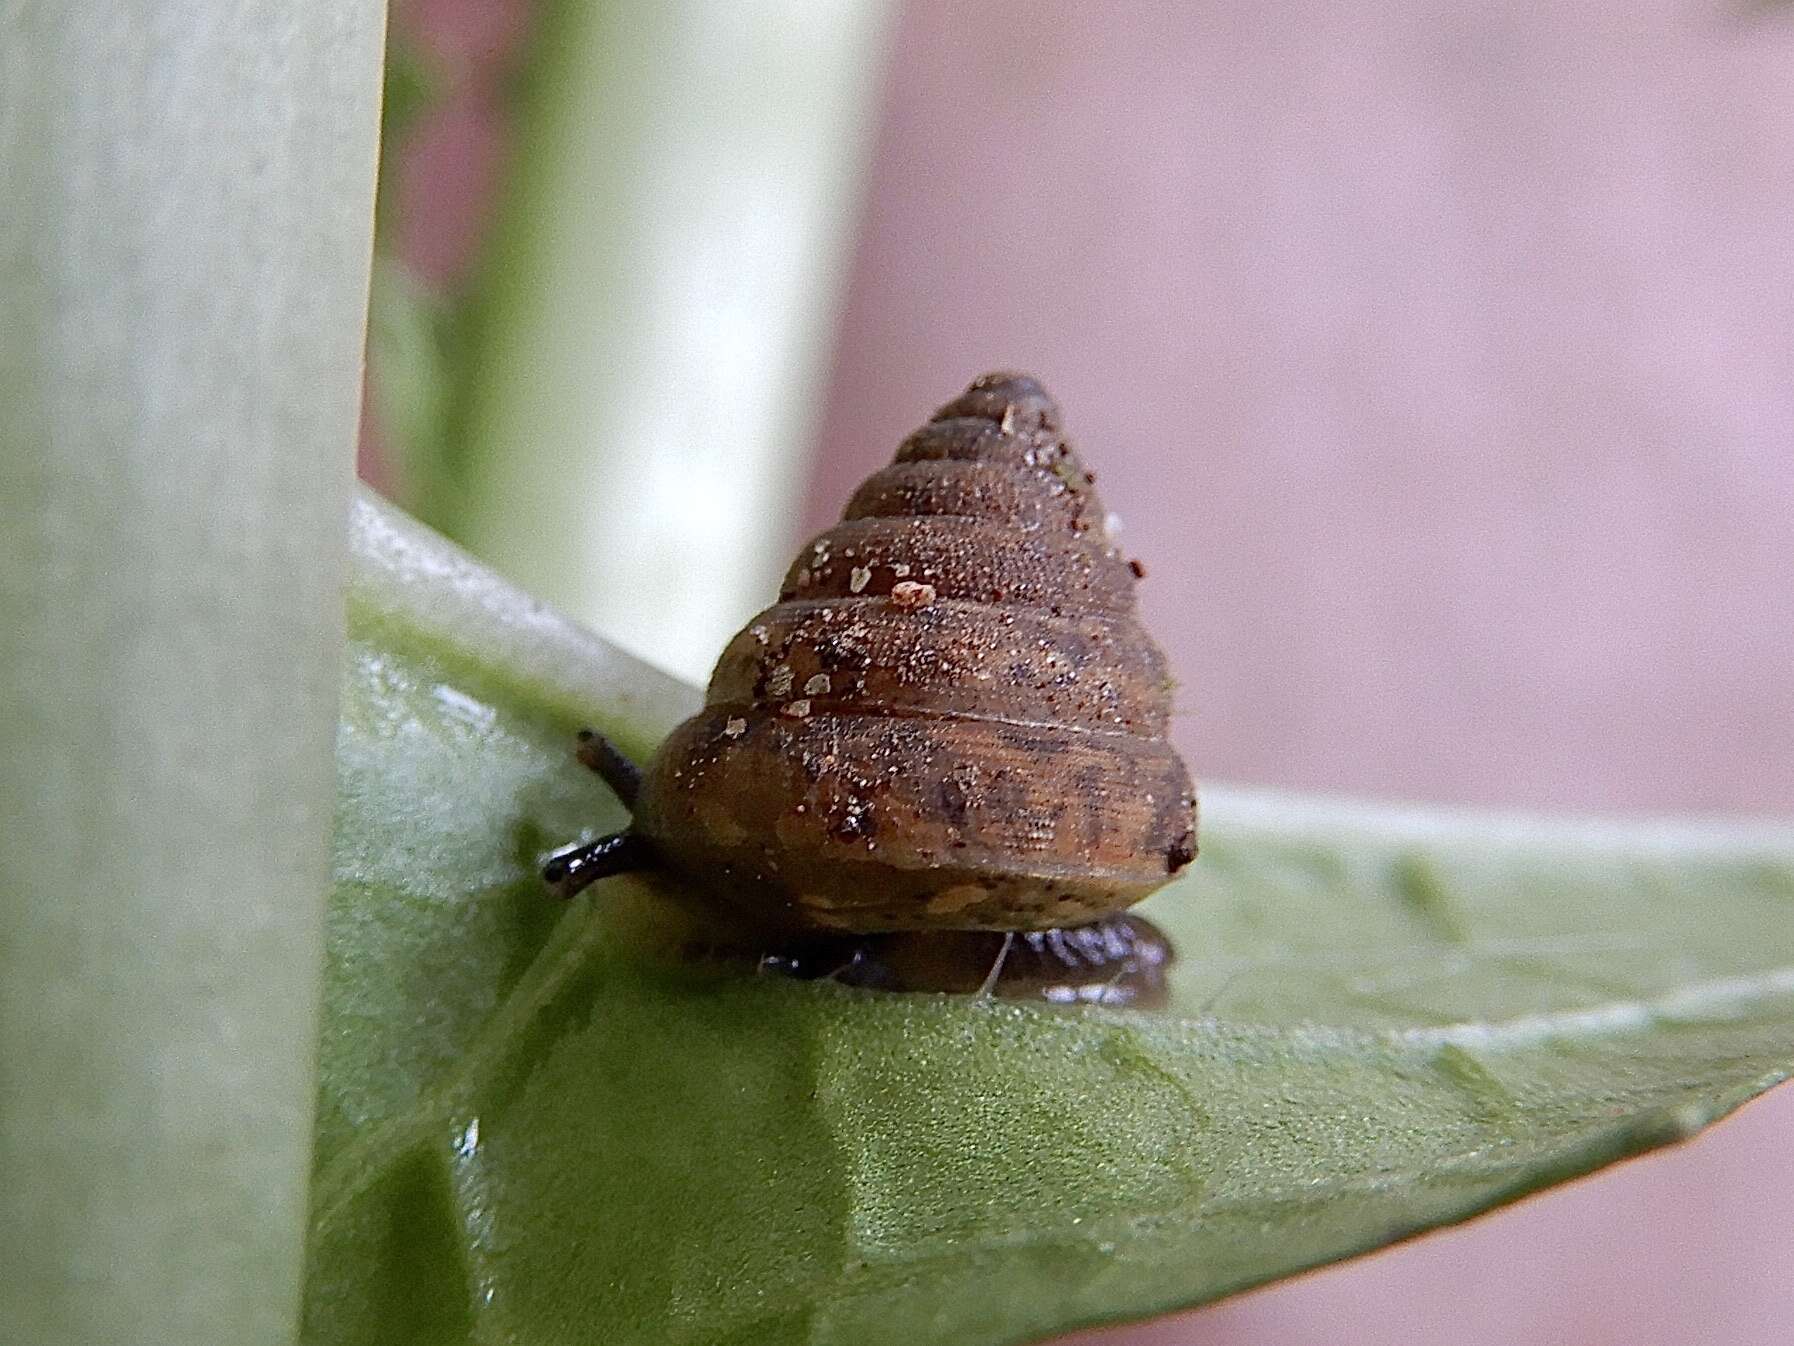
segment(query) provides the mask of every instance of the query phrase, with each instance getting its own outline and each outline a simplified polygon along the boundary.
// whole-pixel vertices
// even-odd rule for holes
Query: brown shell
[[[805,547],[787,574],[778,602],[754,619],[722,652],[702,712],[674,730],[646,769],[635,824],[671,869],[689,874],[764,918],[795,927],[848,931],[1047,929],[1087,922],[1139,902],[1195,855],[1195,793],[1187,770],[1166,737],[1171,687],[1162,653],[1135,620],[1136,570],[1111,546],[1093,480],[1062,435],[1059,408],[1033,378],[992,373],[945,406],[855,493],[842,522]]]

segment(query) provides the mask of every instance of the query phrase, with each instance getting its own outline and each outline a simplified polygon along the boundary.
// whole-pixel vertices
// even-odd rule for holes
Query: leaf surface
[[[534,869],[550,847],[621,823],[620,806],[570,758],[573,729],[592,722],[639,754],[692,707],[696,695],[566,624],[387,506],[357,506],[350,659],[339,743],[339,810],[307,1320],[308,1340],[335,1343],[1003,1343],[1204,1301],[1456,1220],[1693,1132],[1787,1075],[1794,1053],[1794,833],[1771,826],[1554,823],[1339,804],[1207,787],[1202,860],[1144,908],[1180,949],[1169,1011],[1067,1009],[958,997],[882,995],[678,963],[655,937],[660,903],[643,883],[619,878],[566,907],[545,896]]]

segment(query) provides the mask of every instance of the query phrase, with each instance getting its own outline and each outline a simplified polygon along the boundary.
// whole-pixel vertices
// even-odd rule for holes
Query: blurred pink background
[[[1794,811],[1794,17],[1746,19],[1716,3],[1262,3],[1251,0],[1117,7],[1094,0],[913,0],[903,11],[866,220],[841,335],[809,517],[818,528],[921,415],[985,365],[1018,365],[1041,374],[1058,395],[1150,575],[1144,601],[1186,684],[1185,744],[1210,776],[1377,794],[1606,809]]]
[[[1100,0],[913,0],[903,5],[807,510],[818,529],[909,428],[979,370],[1019,365],[1049,382],[1150,574],[1143,601],[1184,682],[1180,737],[1202,776],[1373,795],[1607,812],[1794,814],[1794,6],[1763,12],[1731,0],[1435,3],[1223,0],[1123,7]],[[1783,1090],[1699,1142],[1406,1247],[1176,1319],[1079,1337],[1087,1343],[1650,1343],[1784,1340],[1794,1331],[1794,1092]],[[425,136],[439,190],[475,191],[490,172],[491,139],[474,85],[459,160]],[[465,251],[466,234],[444,226],[407,249],[445,276]],[[479,5],[435,4],[477,33]]]

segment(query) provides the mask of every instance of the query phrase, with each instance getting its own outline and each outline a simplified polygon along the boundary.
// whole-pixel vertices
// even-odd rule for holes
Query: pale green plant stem
[[[16,1346],[275,1344],[293,1337],[305,1212],[340,653],[346,507],[357,413],[376,144],[383,6],[362,0],[242,0],[227,6],[120,5],[99,0],[0,0],[0,781],[0,1340]]]
[[[480,310],[458,369],[464,410],[451,434],[452,475],[425,502],[425,515],[533,592],[671,671],[701,679],[730,631],[762,604],[796,540],[793,507],[816,406],[880,72],[886,0],[607,0],[546,3]]]

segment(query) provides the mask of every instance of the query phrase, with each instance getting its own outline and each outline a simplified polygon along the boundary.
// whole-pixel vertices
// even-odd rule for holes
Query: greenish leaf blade
[[[307,1334],[316,1342],[1006,1342],[1202,1301],[1439,1226],[1691,1133],[1785,1076],[1794,1057],[1794,840],[1778,828],[1553,824],[1318,803],[1216,788],[1205,791],[1205,852],[1193,875],[1148,905],[1181,949],[1170,1012],[1073,1011],[961,998],[875,995],[670,964],[652,943],[653,897],[627,879],[567,909],[544,897],[532,870],[550,844],[618,822],[618,806],[568,755],[571,730],[590,718],[639,752],[689,708],[692,694],[558,620],[402,517],[367,502],[359,508],[342,773]]]

